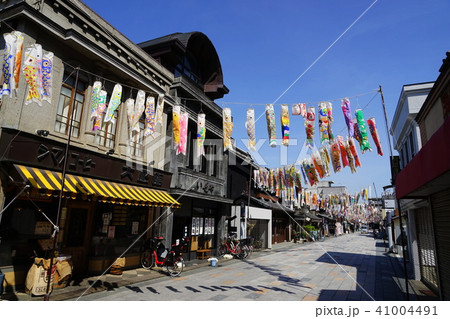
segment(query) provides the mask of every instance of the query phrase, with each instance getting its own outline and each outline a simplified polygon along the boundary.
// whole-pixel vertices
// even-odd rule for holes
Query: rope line
[[[302,74],[277,98],[272,104],[274,104],[292,88],[309,70],[327,53],[344,35],[362,18],[375,4],[379,0],[375,0],[351,25],[328,47]]]

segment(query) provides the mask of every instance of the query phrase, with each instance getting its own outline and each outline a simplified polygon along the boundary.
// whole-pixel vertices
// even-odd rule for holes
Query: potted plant
[[[218,259],[214,257],[212,257],[207,260],[209,261],[211,266],[214,267],[216,267],[216,265],[218,261]]]
[[[305,224],[304,229],[306,233],[306,238],[308,241],[312,241],[313,232],[317,230],[313,225],[306,225]]]
[[[294,241],[294,243],[297,243],[301,238],[301,232],[294,230],[292,232],[292,237]]]

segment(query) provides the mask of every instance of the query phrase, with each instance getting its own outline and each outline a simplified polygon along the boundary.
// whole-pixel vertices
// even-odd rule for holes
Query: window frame
[[[106,101],[109,101],[109,102],[106,102],[105,110],[102,115],[101,124],[101,128],[95,131],[95,141],[97,145],[110,149],[114,149],[116,144],[117,130],[118,128],[117,121],[113,122],[113,121],[104,122],[105,117],[106,115],[106,111],[108,108],[111,97],[109,93],[107,93]],[[116,109],[114,112],[114,118],[118,119],[118,112]],[[111,125],[113,127],[111,131],[110,130]],[[94,120],[91,124],[93,124]],[[112,138],[109,137],[112,136]]]
[[[56,111],[56,115],[54,125],[54,131],[61,134],[69,136],[70,127],[72,126],[71,135],[72,137],[79,138],[80,134],[81,126],[83,119],[83,114],[84,106],[86,99],[86,83],[78,77],[77,86],[78,87],[74,87],[75,81],[69,81],[70,79],[74,79],[72,75],[68,75],[65,81],[63,79],[61,86],[61,90],[59,95],[58,106]],[[69,98],[69,101],[67,115],[65,115],[64,108],[64,100],[61,107],[61,98],[64,97],[64,99]],[[70,91],[70,97],[63,93],[64,88]],[[79,95],[82,97],[82,101],[78,102],[77,95]],[[62,120],[57,120],[59,116]],[[65,129],[61,128],[65,125]],[[77,120],[77,115],[80,117]],[[80,104],[81,109],[78,108]],[[81,88],[80,86],[84,86]]]
[[[146,137],[144,133],[145,131],[145,112],[143,112],[139,120],[139,125],[140,129],[138,133],[133,133],[132,129],[133,128],[129,127],[130,140],[129,145],[131,153],[132,156],[136,157],[143,158],[144,154],[144,148],[145,142],[144,142]]]

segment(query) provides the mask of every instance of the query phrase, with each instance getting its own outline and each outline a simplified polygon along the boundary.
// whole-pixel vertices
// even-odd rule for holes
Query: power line
[[[300,76],[271,104],[274,104],[292,88],[309,70],[327,53],[344,35],[362,18],[372,7],[379,0],[375,0],[351,25],[326,49]]]
[[[307,105],[316,105],[321,102],[332,102],[339,101],[344,98],[348,98],[351,99],[370,94],[376,92],[378,92],[378,89],[373,89],[373,90],[359,94],[351,96],[347,96],[338,98],[328,99],[323,99],[320,101],[306,102],[302,101],[300,102],[286,103],[272,104],[275,105],[280,105],[285,104],[292,105],[300,103],[303,103]],[[222,102],[218,102],[223,106],[232,104],[239,105],[260,106],[264,106],[268,104],[269,103],[258,103],[238,102],[234,102],[220,101]],[[190,100],[191,99],[186,99],[186,100]]]

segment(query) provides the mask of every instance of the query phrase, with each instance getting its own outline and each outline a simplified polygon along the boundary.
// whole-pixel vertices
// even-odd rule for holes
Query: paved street
[[[270,252],[255,253],[250,259],[242,261],[238,260],[219,262],[217,267],[203,267],[184,273],[178,278],[162,277],[144,282],[134,283],[110,290],[82,296],[79,300],[164,301],[170,300],[183,301],[199,301],[216,300],[238,301],[259,300],[291,301],[308,300],[332,301],[345,300],[350,301],[371,300],[382,301],[405,300],[403,273],[400,264],[393,255],[386,254],[383,240],[374,240],[371,234],[365,235],[356,233],[335,238],[331,238],[322,243],[292,244],[281,245]],[[417,300],[416,295],[410,294],[410,300]]]

